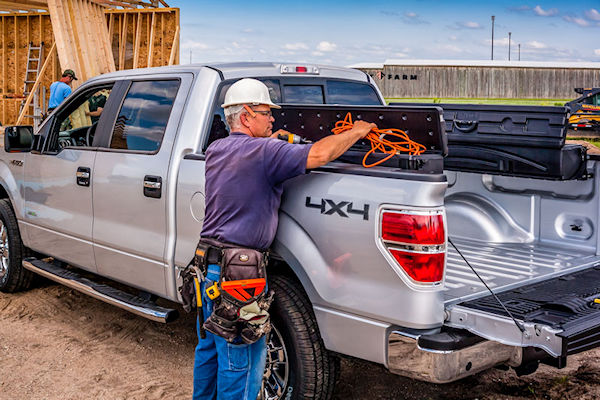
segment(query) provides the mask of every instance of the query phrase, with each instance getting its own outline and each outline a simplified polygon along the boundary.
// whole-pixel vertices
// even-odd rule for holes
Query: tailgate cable
[[[471,269],[477,277],[484,285],[496,300],[502,307],[507,314],[511,317],[515,324],[522,333],[526,333],[525,327],[518,321],[515,318],[512,314],[505,306],[502,302],[486,283],[477,272],[471,265],[457,247],[451,240],[448,236],[448,241],[454,248],[465,262]]]

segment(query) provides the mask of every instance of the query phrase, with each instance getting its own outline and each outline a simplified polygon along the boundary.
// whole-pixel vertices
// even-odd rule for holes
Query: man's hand
[[[370,131],[377,128],[376,124],[363,121],[355,121],[352,129],[339,134],[326,137],[313,144],[309,152],[307,160],[307,169],[312,169],[324,165],[340,156],[352,146],[357,141],[367,136]]]
[[[354,122],[353,128],[348,131],[348,132],[352,132],[358,135],[361,139],[367,136],[367,135],[371,130],[376,129],[377,129],[377,125],[375,123],[371,123],[364,121],[360,120]]]
[[[273,135],[269,136],[272,138],[278,138],[278,135],[291,135],[292,133],[288,131],[281,129],[279,129],[279,130],[271,134]]]

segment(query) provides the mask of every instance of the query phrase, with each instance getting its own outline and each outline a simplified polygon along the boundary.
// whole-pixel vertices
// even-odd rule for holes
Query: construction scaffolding
[[[117,70],[178,64],[179,58],[179,8],[169,8],[164,1],[119,0],[28,0],[12,1],[0,0],[0,25],[2,41],[0,52],[0,123],[4,125],[21,124],[34,124],[33,115],[40,119],[39,112],[47,102],[50,84],[59,79],[64,69],[73,69],[80,80],[74,82],[74,88],[93,76]],[[43,58],[32,64],[29,47],[44,47]],[[31,80],[32,74],[26,71],[34,67],[40,71],[34,84],[25,85],[25,81]],[[31,87],[30,99],[26,99],[27,91]],[[28,100],[27,104],[19,116],[20,109]]]

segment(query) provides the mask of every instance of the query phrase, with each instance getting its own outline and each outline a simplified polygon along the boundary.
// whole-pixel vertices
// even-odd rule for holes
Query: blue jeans
[[[233,344],[218,336],[206,331],[206,339],[200,338],[200,321],[197,321],[198,343],[195,350],[193,396],[193,400],[256,400],[261,386],[266,360],[266,341],[265,337],[252,344]],[[202,300],[204,317],[208,318],[213,309],[213,301],[206,295],[205,288],[211,286],[219,277],[219,267],[215,265],[209,265],[207,279],[201,283]]]

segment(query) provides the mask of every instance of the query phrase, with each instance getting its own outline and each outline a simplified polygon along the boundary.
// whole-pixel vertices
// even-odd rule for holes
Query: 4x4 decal
[[[364,204],[362,209],[353,207],[353,202],[345,201],[336,202],[329,199],[321,199],[320,202],[313,203],[311,197],[307,195],[305,202],[305,206],[308,208],[313,208],[320,209],[321,214],[328,215],[332,215],[336,214],[342,217],[349,218],[349,214],[355,214],[362,215],[364,220],[369,220],[369,204]]]

